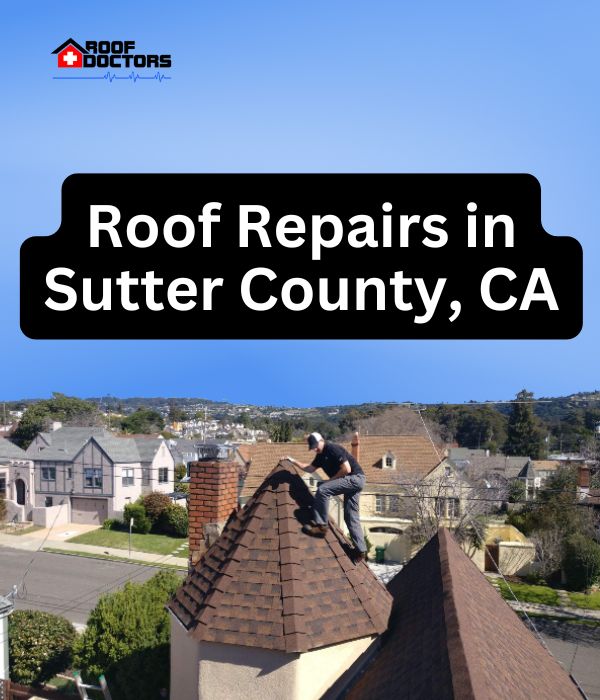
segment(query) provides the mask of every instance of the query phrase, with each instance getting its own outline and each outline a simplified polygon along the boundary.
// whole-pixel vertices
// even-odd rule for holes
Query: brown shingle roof
[[[382,649],[348,693],[348,700],[386,700],[390,698],[435,698],[439,700],[530,700],[534,698],[552,698],[556,700],[581,700],[581,696],[570,678],[471,562],[447,530],[442,529],[388,585],[395,599],[389,629],[382,639]]]
[[[331,523],[325,539],[313,538],[301,533],[301,526],[311,518],[313,498],[296,468],[283,461],[265,480],[246,506],[230,519],[220,537],[194,569],[169,605],[170,609],[188,630],[194,639],[295,652],[299,652],[381,633],[386,629],[391,605],[391,596],[363,561],[354,565],[348,555],[348,546],[342,533]]]
[[[359,462],[366,475],[368,492],[370,484],[391,484],[421,479],[439,463],[440,459],[427,437],[418,435],[395,435],[390,436],[360,436]],[[250,465],[242,493],[242,497],[248,496],[256,489],[271,470],[273,465],[284,455],[289,455],[305,463],[311,462],[315,454],[308,451],[306,444],[302,443],[259,443],[245,446],[244,459],[250,460]],[[396,459],[396,469],[382,469],[382,457],[388,452],[392,452]],[[351,444],[343,441],[342,445],[351,453]]]

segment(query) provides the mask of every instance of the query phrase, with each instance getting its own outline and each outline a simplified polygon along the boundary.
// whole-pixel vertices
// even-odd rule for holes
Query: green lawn
[[[157,534],[140,534],[132,533],[131,538],[131,549],[136,551],[167,555],[171,553],[181,545],[187,543],[187,538],[180,538]],[[110,547],[127,550],[129,546],[129,533],[120,531],[97,529],[69,539],[68,542],[106,547]],[[177,553],[177,556],[187,557],[187,548]]]
[[[560,605],[558,593],[550,587],[517,583],[510,583],[510,587],[519,601],[523,602],[534,603],[556,606]],[[514,600],[506,584],[501,578],[497,580],[503,598],[507,600]]]
[[[571,601],[574,605],[580,608],[591,609],[600,609],[600,592],[596,592],[588,595],[581,593],[569,592],[568,594]]]

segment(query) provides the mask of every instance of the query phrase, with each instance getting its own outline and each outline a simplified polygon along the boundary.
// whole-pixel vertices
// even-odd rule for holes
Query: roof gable
[[[382,648],[347,694],[347,700],[428,697],[444,700],[469,700],[474,698],[490,700],[544,698],[559,700],[580,700],[579,691],[566,673],[488,582],[455,541],[448,530],[441,530],[389,584],[394,600],[389,629],[382,639]]]
[[[296,468],[286,461],[271,472],[245,507],[230,518],[221,536],[190,574],[168,607],[196,640],[252,646],[289,652],[300,652],[377,634],[385,631],[392,598],[364,562],[353,564],[348,555],[349,548],[342,533],[331,523],[325,539],[313,538],[301,533],[301,526],[312,517],[313,498]]]

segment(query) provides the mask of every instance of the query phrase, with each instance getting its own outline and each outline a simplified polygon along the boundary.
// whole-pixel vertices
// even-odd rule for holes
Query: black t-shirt
[[[362,469],[354,457],[340,445],[334,443],[326,442],[322,452],[316,456],[312,463],[313,466],[320,468],[331,478],[337,474],[343,462],[348,461],[351,468],[351,474],[364,474]]]

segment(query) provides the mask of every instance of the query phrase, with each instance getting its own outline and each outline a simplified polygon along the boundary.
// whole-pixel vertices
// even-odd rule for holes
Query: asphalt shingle
[[[246,506],[230,519],[220,537],[193,570],[170,604],[170,609],[195,639],[294,652],[300,652],[381,633],[386,629],[391,605],[391,596],[363,562],[355,564],[349,558],[349,547],[342,533],[331,523],[325,539],[313,538],[302,533],[301,528],[312,516],[313,498],[296,468],[286,461],[282,463],[268,475]]]

